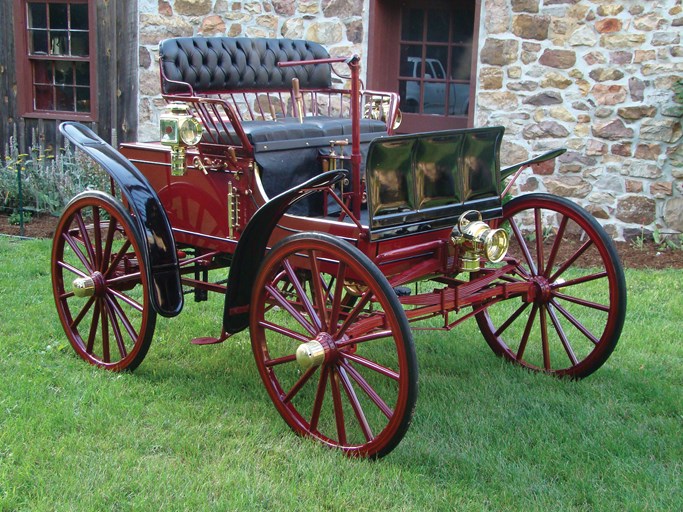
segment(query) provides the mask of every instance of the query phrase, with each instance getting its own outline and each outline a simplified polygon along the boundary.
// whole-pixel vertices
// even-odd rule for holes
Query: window
[[[400,38],[400,54],[399,93],[402,99],[400,108],[405,112],[451,116],[467,116],[469,105],[470,77],[474,18],[472,10],[450,10],[415,8],[407,8],[402,11]]]
[[[403,122],[398,129],[399,134],[466,127],[472,124],[472,110],[469,103],[475,92],[476,61],[479,17],[482,1],[476,0],[370,0],[369,21],[368,86],[373,89],[396,91],[400,96]]]
[[[23,114],[27,117],[92,120],[95,114],[94,61],[92,57],[94,46],[93,30],[94,6],[87,0],[15,0],[17,22],[16,26],[18,77],[22,99]]]

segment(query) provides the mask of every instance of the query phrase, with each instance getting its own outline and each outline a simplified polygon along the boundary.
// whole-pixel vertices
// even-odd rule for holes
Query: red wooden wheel
[[[589,375],[601,366],[611,354],[621,333],[626,310],[626,289],[623,271],[612,241],[592,216],[569,200],[545,194],[529,194],[514,199],[504,206],[503,217],[496,226],[506,229],[510,235],[510,248],[506,262],[517,261],[515,269],[497,283],[529,283],[529,294],[514,294],[504,299],[496,299],[482,312],[475,317],[486,340],[495,353],[531,369],[579,378]]]
[[[272,400],[285,421],[299,434],[313,437],[330,446],[341,449],[350,455],[380,457],[391,451],[400,441],[409,427],[417,395],[417,366],[410,328],[403,310],[387,280],[369,259],[349,243],[325,234],[301,233],[282,240],[267,255],[253,289],[250,318],[252,345],[259,373]]]
[[[53,242],[52,259],[52,279],[54,296],[60,320],[70,343],[80,357],[92,364],[115,371],[132,370],[142,362],[150,345],[156,322],[156,312],[151,308],[148,291],[149,286],[139,242],[129,214],[118,200],[103,192],[89,191],[76,196],[67,206],[58,224]]]

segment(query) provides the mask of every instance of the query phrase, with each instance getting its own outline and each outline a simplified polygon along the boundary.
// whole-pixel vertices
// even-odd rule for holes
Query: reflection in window
[[[471,76],[472,52],[472,38],[474,27],[474,10],[472,6],[459,6],[450,10],[417,8],[405,8],[402,12],[400,41],[399,92],[401,99],[401,109],[405,112],[446,116],[467,116],[469,105],[469,93]]]

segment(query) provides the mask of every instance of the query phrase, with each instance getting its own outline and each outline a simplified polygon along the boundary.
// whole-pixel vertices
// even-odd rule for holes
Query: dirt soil
[[[625,268],[648,268],[652,269],[673,268],[683,268],[683,249],[672,250],[668,248],[662,249],[652,242],[646,242],[640,246],[632,242],[616,242],[617,250]],[[24,236],[32,238],[52,238],[58,221],[57,217],[47,216],[33,217],[24,227]],[[19,226],[10,225],[8,215],[0,215],[0,234],[16,235],[20,234]]]

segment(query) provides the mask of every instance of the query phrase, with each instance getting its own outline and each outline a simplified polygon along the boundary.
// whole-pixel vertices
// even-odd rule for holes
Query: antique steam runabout
[[[493,353],[529,369],[572,378],[585,377],[600,367],[614,350],[625,318],[626,292],[623,272],[611,240],[593,217],[567,199],[532,193],[503,202],[513,181],[525,167],[561,155],[561,149],[502,170],[498,160],[504,129],[493,127],[393,136],[400,119],[397,94],[365,90],[359,78],[359,58],[334,59],[318,44],[301,40],[201,37],[169,39],[160,44],[161,89],[168,106],[160,117],[159,142],[123,144],[117,151],[79,123],[63,123],[60,131],[111,175],[111,190],[80,193],[65,208],[55,235],[52,256],[52,281],[57,310],[67,336],[80,358],[113,371],[132,370],[142,362],[151,343],[158,315],[170,317],[180,314],[186,295],[203,302],[210,291],[225,295],[222,324],[209,336],[192,339],[195,344],[219,343],[248,328],[256,366],[271,400],[291,429],[355,456],[380,457],[396,447],[409,427],[417,399],[417,364],[411,328],[450,330],[473,316]]]

